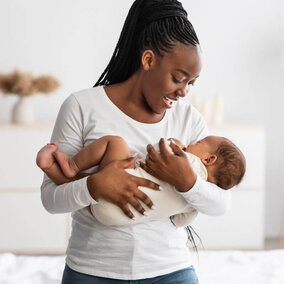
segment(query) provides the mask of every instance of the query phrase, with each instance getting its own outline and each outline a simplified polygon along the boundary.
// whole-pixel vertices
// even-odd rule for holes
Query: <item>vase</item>
[[[28,97],[19,97],[19,98],[15,105],[13,106],[11,115],[11,119],[12,123],[17,124],[29,124],[34,122],[34,110],[32,105]]]

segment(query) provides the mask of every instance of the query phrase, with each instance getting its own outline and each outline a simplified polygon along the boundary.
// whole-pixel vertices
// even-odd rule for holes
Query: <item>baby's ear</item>
[[[206,158],[201,159],[201,160],[205,166],[209,166],[214,164],[217,160],[217,156],[214,154],[208,154]]]

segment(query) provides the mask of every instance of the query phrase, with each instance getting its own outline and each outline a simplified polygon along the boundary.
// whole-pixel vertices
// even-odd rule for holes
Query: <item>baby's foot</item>
[[[52,166],[55,161],[54,156],[53,158],[53,153],[56,152],[56,151],[58,147],[58,143],[56,142],[54,143],[49,143],[40,150],[37,154],[36,160],[36,164],[44,171],[48,171],[48,169]]]
[[[73,159],[66,154],[65,153],[56,151],[56,152],[53,153],[53,155],[60,166],[62,171],[66,177],[71,178],[76,176],[79,171],[79,170],[76,164]]]

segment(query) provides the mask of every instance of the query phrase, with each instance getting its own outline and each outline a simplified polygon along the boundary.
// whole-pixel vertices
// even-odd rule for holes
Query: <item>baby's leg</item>
[[[52,179],[57,185],[72,181],[73,179],[69,179],[65,177],[55,159],[53,155],[56,151],[58,147],[58,146],[57,142],[53,143],[49,143],[40,150],[37,155],[36,160],[37,165],[46,173],[48,177]]]
[[[111,162],[115,160],[119,160],[128,158],[131,156],[131,152],[127,144],[124,139],[118,136],[105,136],[98,139],[87,146],[83,149],[76,155],[75,155],[73,159],[79,169],[82,170],[89,168],[99,163],[99,169],[101,169]],[[94,216],[94,215],[90,208],[91,204],[88,208],[90,214]]]
[[[99,163],[99,170],[103,169],[106,165],[115,160],[120,160],[129,158],[132,155],[130,150],[125,140],[122,138],[118,136],[106,136],[102,138],[102,143],[106,143],[105,146],[105,151],[103,156]]]
[[[57,142],[53,143],[49,143],[47,144],[43,147],[40,150],[37,154],[36,161],[37,165],[44,171],[48,171],[52,166],[55,162],[55,160],[53,156],[53,153],[57,150],[58,146]]]
[[[131,156],[131,153],[126,142],[122,138],[118,136],[105,136],[100,138],[88,145],[80,151],[72,158],[62,152],[57,152],[53,153],[63,172],[67,177],[73,177],[79,172],[90,168],[94,166],[99,164],[100,170],[110,162],[114,160],[119,160],[127,158]]]

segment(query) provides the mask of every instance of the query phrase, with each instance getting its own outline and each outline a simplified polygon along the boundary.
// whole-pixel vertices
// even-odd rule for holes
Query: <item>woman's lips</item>
[[[163,100],[165,103],[167,108],[171,108],[173,105],[174,100],[171,99],[165,96],[164,95]]]

